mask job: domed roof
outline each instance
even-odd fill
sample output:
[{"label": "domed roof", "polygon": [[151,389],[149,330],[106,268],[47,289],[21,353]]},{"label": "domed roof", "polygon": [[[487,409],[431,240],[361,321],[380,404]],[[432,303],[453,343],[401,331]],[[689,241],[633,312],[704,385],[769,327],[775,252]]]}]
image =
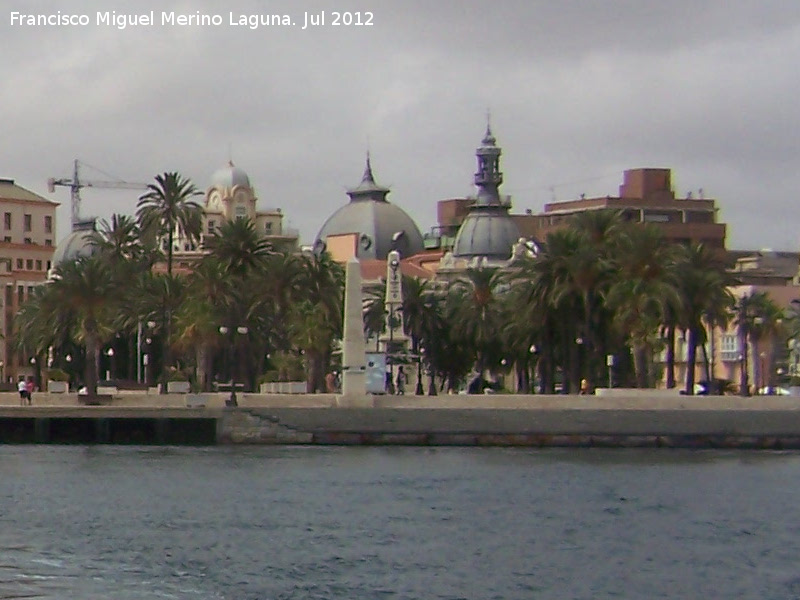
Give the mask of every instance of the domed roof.
[{"label": "domed roof", "polygon": [[520,232],[512,217],[506,211],[491,209],[483,211],[474,207],[462,223],[455,241],[453,251],[453,256],[466,257],[484,256],[490,259],[508,260],[511,256],[513,247],[520,238]]},{"label": "domed roof", "polygon": [[377,202],[368,200],[351,202],[341,207],[325,222],[316,238],[315,246],[330,236],[346,234],[358,234],[356,254],[358,259],[368,258],[384,260],[392,249],[397,249],[404,258],[420,252],[424,249],[422,236],[417,226],[408,214],[400,208],[388,202]]},{"label": "domed roof", "polygon": [[478,192],[475,203],[459,228],[452,253],[455,257],[484,257],[497,260],[507,260],[511,258],[513,248],[520,238],[518,226],[509,214],[510,204],[501,201],[498,189],[503,180],[500,165],[501,150],[496,145],[496,140],[487,122],[487,129],[481,145],[476,151],[478,162],[478,170],[474,179]]},{"label": "domed roof", "polygon": [[227,188],[231,188],[235,186],[241,186],[250,187],[250,181],[248,175],[243,169],[236,167],[232,161],[228,161],[228,165],[218,170],[212,175],[211,186]]},{"label": "domed roof", "polygon": [[403,210],[385,199],[390,189],[379,186],[374,182],[369,156],[361,185],[348,191],[351,201],[332,214],[323,225],[315,240],[315,248],[325,242],[329,236],[352,234],[358,234],[356,253],[357,259],[368,258],[384,260],[392,249],[397,249],[404,258],[420,252],[424,249],[422,236],[414,220]]},{"label": "domed roof", "polygon": [[87,257],[93,255],[95,251],[95,247],[90,242],[92,233],[95,229],[95,221],[89,221],[75,224],[75,229],[62,240],[57,246],[53,254],[52,263],[54,267],[63,262],[68,262],[76,260],[81,257]]}]

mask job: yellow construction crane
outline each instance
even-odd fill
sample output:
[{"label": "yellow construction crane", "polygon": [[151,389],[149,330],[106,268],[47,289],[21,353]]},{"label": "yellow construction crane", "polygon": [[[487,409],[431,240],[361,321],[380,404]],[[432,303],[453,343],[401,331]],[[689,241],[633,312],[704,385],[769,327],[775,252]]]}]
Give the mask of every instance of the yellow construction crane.
[{"label": "yellow construction crane", "polygon": [[[69,187],[71,196],[71,223],[73,231],[76,225],[80,220],[80,205],[81,201],[80,190],[87,187],[102,188],[129,189],[135,189],[142,190],[147,189],[147,184],[143,183],[129,182],[122,180],[112,180],[102,181],[81,179],[79,171],[81,165],[91,168],[99,172],[104,173],[100,170],[76,159],[74,161],[72,178],[52,178],[48,179],[48,191],[52,194],[57,186]],[[113,176],[103,173],[109,177]]]}]

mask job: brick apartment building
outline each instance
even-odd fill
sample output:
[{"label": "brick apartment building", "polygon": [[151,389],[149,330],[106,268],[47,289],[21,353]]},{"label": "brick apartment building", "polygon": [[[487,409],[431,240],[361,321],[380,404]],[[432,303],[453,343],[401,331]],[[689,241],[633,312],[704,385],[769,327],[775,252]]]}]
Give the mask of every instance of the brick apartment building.
[{"label": "brick apartment building", "polygon": [[659,168],[639,168],[625,171],[623,183],[619,188],[619,195],[549,203],[545,205],[544,212],[534,215],[514,215],[522,235],[543,241],[549,232],[563,226],[573,214],[590,210],[613,209],[622,211],[623,216],[629,221],[655,224],[661,229],[668,240],[681,243],[700,242],[712,248],[725,249],[726,224],[717,222],[717,212],[716,201],[712,199],[687,197],[677,199],[671,185],[671,170]]},{"label": "brick apartment building", "polygon": [[48,272],[51,267],[56,240],[56,213],[57,203],[47,200],[19,186],[11,179],[0,179],[0,214],[2,218],[2,228],[0,232],[0,283],[3,289],[3,318],[0,322],[0,382],[14,381],[34,374],[36,365],[30,363],[30,357],[13,350],[13,320],[16,313],[35,287],[46,281]]}]

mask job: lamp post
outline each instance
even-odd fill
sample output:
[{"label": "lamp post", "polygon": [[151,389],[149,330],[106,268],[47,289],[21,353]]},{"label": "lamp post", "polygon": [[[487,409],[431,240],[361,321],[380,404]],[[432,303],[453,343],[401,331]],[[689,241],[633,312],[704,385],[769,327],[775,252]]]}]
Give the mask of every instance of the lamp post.
[{"label": "lamp post", "polygon": [[536,369],[538,348],[535,344],[531,344],[528,349],[528,352],[530,356],[529,366],[526,373],[527,379],[527,393],[535,393],[536,389]]},{"label": "lamp post", "polygon": [[582,376],[581,351],[584,341],[582,337],[576,337],[575,341],[576,347],[576,376],[578,390],[576,391],[579,393],[583,393]]},{"label": "lamp post", "polygon": [[34,377],[34,381],[38,386],[39,381],[37,365],[37,361],[36,357],[31,357],[30,362],[31,366],[34,371],[33,379]]},{"label": "lamp post", "polygon": [[144,340],[145,346],[145,351],[142,358],[142,362],[144,369],[144,382],[149,388],[152,384],[153,366],[152,348],[154,331],[156,325],[155,321],[150,320],[146,322],[147,329],[148,333]]},{"label": "lamp post", "polygon": [[422,382],[422,377],[423,363],[422,358],[424,350],[421,346],[418,351],[417,358],[417,382],[416,387],[415,394],[419,396],[424,395],[424,390]]},{"label": "lamp post", "polygon": [[606,358],[606,362],[608,369],[608,385],[609,389],[613,388],[613,368],[615,361],[615,356],[612,354],[608,354]]},{"label": "lamp post", "polygon": [[229,399],[226,402],[226,406],[233,407],[238,406],[236,391],[236,350],[237,344],[235,334],[246,335],[249,331],[246,326],[239,326],[234,329],[223,326],[219,326],[219,332],[224,336],[229,336],[229,367],[231,382]]},{"label": "lamp post", "polygon": [[106,354],[109,359],[109,368],[106,372],[106,381],[110,381],[115,371],[114,366],[114,354],[115,356],[114,347],[107,349]]}]

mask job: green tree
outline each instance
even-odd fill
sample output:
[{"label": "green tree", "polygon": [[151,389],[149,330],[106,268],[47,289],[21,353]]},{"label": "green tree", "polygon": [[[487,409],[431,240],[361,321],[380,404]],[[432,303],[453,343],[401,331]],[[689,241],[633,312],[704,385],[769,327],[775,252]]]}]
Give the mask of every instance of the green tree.
[{"label": "green tree", "polygon": [[[38,306],[41,319],[38,323],[39,330],[52,325],[56,336],[64,337],[68,326],[72,336],[86,347],[85,382],[89,396],[97,394],[99,356],[101,344],[111,333],[109,326],[118,297],[118,291],[108,265],[97,257],[87,257],[72,261],[63,262],[56,267],[53,281],[43,286],[31,308]],[[31,312],[18,320],[18,328],[28,326]],[[46,339],[42,336],[40,343],[54,342],[55,338]]]},{"label": "green tree", "polygon": [[681,298],[681,312],[677,320],[688,333],[687,371],[685,393],[691,396],[694,392],[696,357],[696,346],[705,344],[707,337],[705,322],[711,321],[716,322],[729,310],[733,303],[733,298],[727,286],[733,282],[732,277],[727,273],[720,254],[697,242],[679,246],[676,266],[678,290]]},{"label": "green tree", "polygon": [[213,234],[205,238],[204,245],[214,259],[221,264],[230,276],[244,279],[253,273],[264,269],[266,260],[272,251],[270,243],[259,235],[252,220],[245,218],[238,218],[231,220],[224,221]]},{"label": "green tree", "polygon": [[202,224],[202,207],[191,198],[201,195],[189,179],[183,178],[178,172],[166,172],[155,177],[155,183],[148,185],[148,192],[141,196],[137,205],[137,220],[144,236],[166,237],[167,273],[172,275],[174,238],[176,234],[185,237],[192,242],[199,240]]},{"label": "green tree", "polygon": [[652,340],[667,317],[670,307],[678,306],[680,301],[675,268],[676,253],[675,246],[665,243],[661,230],[651,224],[632,226],[619,241],[619,250],[615,255],[615,266],[613,278],[605,299],[617,325],[632,347],[637,384],[639,388],[651,387],[653,383],[650,372],[650,359],[653,350]]},{"label": "green tree", "polygon": [[505,283],[503,273],[496,267],[468,268],[464,274],[455,280],[448,291],[445,314],[454,342],[470,350],[476,369],[481,376],[491,377],[498,367],[501,354],[501,343],[500,336],[502,308],[501,290]]},{"label": "green tree", "polygon": [[[308,388],[311,393],[325,390],[324,376],[329,369],[334,340],[341,338],[343,329],[344,268],[332,260],[327,251],[320,254],[305,253],[300,256],[298,264],[297,287],[297,296],[294,300],[287,320],[291,325],[290,339],[292,344],[305,352],[308,371]],[[316,327],[318,331],[311,331]]]}]

